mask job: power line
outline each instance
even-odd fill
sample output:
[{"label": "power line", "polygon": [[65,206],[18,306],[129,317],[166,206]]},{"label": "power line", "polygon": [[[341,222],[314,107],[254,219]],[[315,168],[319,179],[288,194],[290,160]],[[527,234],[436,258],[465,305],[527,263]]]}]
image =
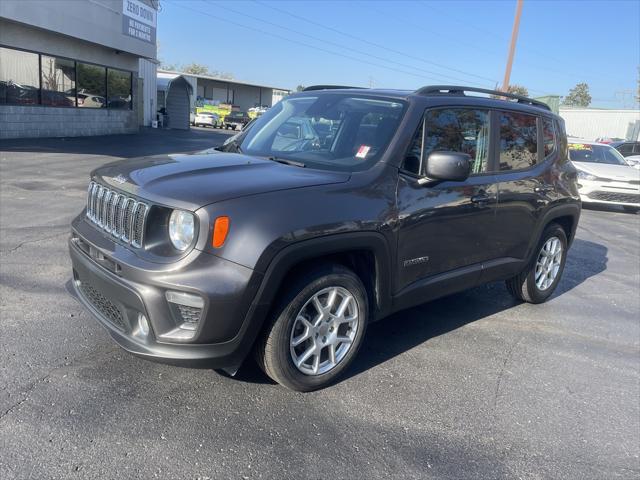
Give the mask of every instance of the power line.
[{"label": "power line", "polygon": [[389,48],[385,46],[357,36],[323,24],[280,8],[270,5],[258,0],[253,0],[254,2],[263,6],[306,22],[344,36],[396,54],[404,56],[408,58],[436,66],[444,69],[453,71],[468,76],[477,78],[494,83],[496,82],[496,79],[475,74],[441,64],[428,60],[408,54],[404,52]]},{"label": "power line", "polygon": [[181,8],[225,22],[253,32],[257,32],[262,34],[271,36],[299,46],[303,46],[324,52],[336,56],[377,67],[386,69],[391,71],[422,78],[439,81],[439,78],[427,76],[413,72],[401,70],[385,65],[380,64],[359,58],[337,52],[286,37],[282,35],[246,25],[229,19],[187,6],[174,0],[168,2]]},{"label": "power line", "polygon": [[[450,18],[457,23],[463,25],[467,28],[471,27],[477,31],[482,33],[504,41],[504,38],[492,31],[482,28],[471,22],[464,21],[459,19],[449,11],[445,11],[435,7],[431,4],[423,3],[423,5],[432,10]],[[542,52],[532,48],[523,46],[518,48],[543,57],[546,60],[552,60],[566,66],[567,62],[567,59],[560,59],[550,56],[548,52]],[[535,65],[529,62],[531,66],[554,73],[574,78],[572,74],[546,66]],[[607,77],[591,73],[589,77],[604,79]]]},{"label": "power line", "polygon": [[[476,82],[472,82],[467,79],[461,78],[438,72],[421,68],[392,60],[349,47],[346,47],[342,44],[302,32],[277,23],[273,22],[233,9],[229,7],[216,4],[217,7],[254,20],[309,38],[323,43],[332,45],[358,54],[367,56],[378,60],[414,70],[422,71],[429,74],[436,75],[465,83],[473,83],[479,86],[487,86],[482,84]],[[211,3],[211,0],[199,0],[206,3]]]}]

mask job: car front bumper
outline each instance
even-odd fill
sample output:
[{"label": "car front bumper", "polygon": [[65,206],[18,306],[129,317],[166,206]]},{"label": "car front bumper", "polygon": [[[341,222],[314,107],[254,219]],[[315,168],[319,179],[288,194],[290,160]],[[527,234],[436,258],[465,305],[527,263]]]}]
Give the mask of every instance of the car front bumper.
[{"label": "car front bumper", "polygon": [[627,182],[609,181],[611,182],[601,181],[592,181],[579,179],[579,192],[583,203],[605,204],[627,206],[640,206],[640,185]]},{"label": "car front bumper", "polygon": [[[237,369],[249,351],[257,332],[252,331],[252,315],[263,316],[265,306],[252,304],[262,276],[247,268],[213,255],[195,250],[175,264],[157,264],[142,260],[89,225],[81,214],[73,223],[69,245],[73,274],[68,290],[98,321],[121,347],[130,352],[149,359],[187,366],[201,365],[213,368],[224,368],[232,372]],[[183,332],[179,329],[185,318],[174,302],[181,294],[186,294],[191,298],[199,297],[203,300],[195,328],[188,332],[191,338],[169,338],[174,331]],[[140,328],[139,315],[144,315],[150,327],[147,334]],[[167,295],[167,291],[178,295]]]}]

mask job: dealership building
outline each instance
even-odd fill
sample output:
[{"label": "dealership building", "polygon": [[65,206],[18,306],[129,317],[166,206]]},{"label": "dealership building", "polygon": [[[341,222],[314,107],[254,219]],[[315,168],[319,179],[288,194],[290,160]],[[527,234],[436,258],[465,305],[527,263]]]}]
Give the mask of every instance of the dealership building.
[{"label": "dealership building", "polygon": [[0,1],[0,138],[71,136],[136,133],[141,125],[151,125],[157,111],[156,54],[157,0],[54,0],[44,1],[23,0],[19,1]]},{"label": "dealership building", "polygon": [[[289,94],[290,90],[283,88],[205,75],[198,75],[166,70],[158,70],[158,79],[157,84],[158,92],[157,103],[160,108],[164,108],[167,114],[169,128],[189,128],[189,111],[193,112],[207,104],[212,105],[227,104],[244,111],[254,107],[270,107]],[[188,97],[188,104],[183,100]]]}]

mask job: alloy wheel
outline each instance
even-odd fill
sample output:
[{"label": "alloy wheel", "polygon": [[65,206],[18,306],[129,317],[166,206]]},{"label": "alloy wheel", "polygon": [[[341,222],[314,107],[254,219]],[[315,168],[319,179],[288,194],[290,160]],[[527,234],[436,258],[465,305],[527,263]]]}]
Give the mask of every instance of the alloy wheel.
[{"label": "alloy wheel", "polygon": [[307,375],[320,375],[328,372],[337,366],[346,356],[352,346],[360,324],[360,316],[357,302],[354,296],[345,287],[333,286],[321,290],[316,293],[306,302],[297,315],[290,334],[290,352],[293,363],[299,371]]},{"label": "alloy wheel", "polygon": [[537,288],[541,291],[547,290],[555,281],[561,266],[563,252],[562,243],[559,238],[553,236],[548,239],[543,246],[537,258],[535,272],[535,280]]}]

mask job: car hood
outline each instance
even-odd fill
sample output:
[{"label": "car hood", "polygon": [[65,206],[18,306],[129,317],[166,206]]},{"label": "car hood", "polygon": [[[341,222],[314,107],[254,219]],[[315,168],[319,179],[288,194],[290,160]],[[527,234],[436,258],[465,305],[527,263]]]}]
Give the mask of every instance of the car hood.
[{"label": "car hood", "polygon": [[289,189],[345,182],[350,178],[350,174],[346,173],[303,168],[282,164],[274,161],[232,153],[221,153],[214,150],[193,154],[164,155],[123,160],[107,164],[92,172],[92,178],[100,183],[142,198],[154,203],[182,209],[194,210],[209,204],[244,196]]},{"label": "car hood", "polygon": [[620,165],[606,164],[587,162],[572,162],[577,168],[600,178],[606,178],[618,181],[628,182],[629,181],[636,181],[640,180],[640,172],[631,166],[625,165]]}]

